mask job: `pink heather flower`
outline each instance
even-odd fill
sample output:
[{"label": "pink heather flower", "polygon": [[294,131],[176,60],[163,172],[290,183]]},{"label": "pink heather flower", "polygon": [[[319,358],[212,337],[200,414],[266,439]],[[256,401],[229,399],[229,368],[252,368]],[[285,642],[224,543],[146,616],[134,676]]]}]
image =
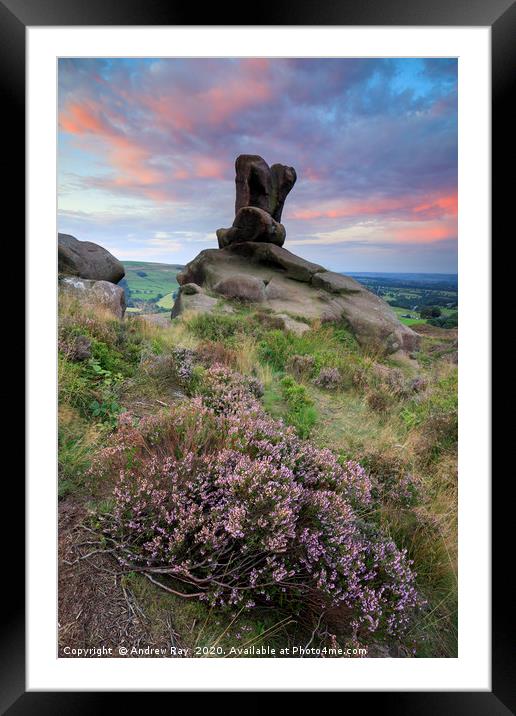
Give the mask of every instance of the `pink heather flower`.
[{"label": "pink heather flower", "polygon": [[223,366],[216,365],[206,371],[199,395],[162,413],[138,420],[123,414],[111,444],[99,453],[92,469],[95,473],[118,474],[112,516],[106,523],[105,533],[118,547],[118,558],[122,564],[152,570],[177,580],[178,590],[194,592],[201,601],[218,608],[253,608],[256,604],[271,603],[281,594],[293,605],[303,606],[308,596],[325,607],[345,607],[353,634],[382,632],[400,638],[407,629],[414,611],[421,604],[411,564],[404,553],[361,517],[371,509],[373,484],[363,467],[354,461],[341,462],[333,452],[299,439],[292,429],[266,415],[257,398],[260,386]]}]

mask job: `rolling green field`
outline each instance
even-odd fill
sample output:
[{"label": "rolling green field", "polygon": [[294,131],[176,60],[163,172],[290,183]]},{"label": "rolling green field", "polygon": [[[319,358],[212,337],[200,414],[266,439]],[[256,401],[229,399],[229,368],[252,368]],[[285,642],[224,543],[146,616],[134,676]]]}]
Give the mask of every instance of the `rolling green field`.
[{"label": "rolling green field", "polygon": [[441,325],[447,328],[456,327],[458,318],[458,291],[457,278],[456,274],[451,274],[371,273],[358,274],[354,273],[353,277],[389,304],[401,323],[410,326],[417,326],[428,322],[427,318],[421,315],[421,311],[430,307],[439,308],[439,316],[431,319],[433,325]]},{"label": "rolling green field", "polygon": [[[405,325],[409,326],[423,324],[427,322],[426,319],[421,319],[418,311],[411,311],[407,309],[396,306],[391,305],[391,309],[395,312],[397,316],[399,321]],[[406,314],[407,315],[415,316],[412,318],[405,318]]]},{"label": "rolling green field", "polygon": [[130,312],[146,312],[150,309],[155,309],[171,310],[173,303],[173,293],[179,288],[176,278],[177,274],[183,267],[179,265],[133,261],[125,261],[124,265],[126,272],[125,278],[120,283],[126,292],[127,304]]}]

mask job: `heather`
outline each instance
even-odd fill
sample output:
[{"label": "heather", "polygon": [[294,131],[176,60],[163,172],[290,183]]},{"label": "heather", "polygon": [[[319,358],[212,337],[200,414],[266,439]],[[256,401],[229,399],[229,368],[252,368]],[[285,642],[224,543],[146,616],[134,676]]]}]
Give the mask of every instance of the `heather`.
[{"label": "heather", "polygon": [[255,385],[217,365],[206,374],[206,395],[160,418],[143,420],[136,428],[129,416],[125,416],[112,446],[99,454],[100,469],[119,470],[113,513],[104,519],[104,533],[115,547],[122,566],[172,580],[167,588],[207,602],[211,607],[253,607],[258,603],[273,603],[283,597],[296,611],[310,609],[317,613],[336,607],[345,608],[351,637],[365,632],[400,637],[413,618],[415,607],[421,604],[411,564],[402,551],[371,524],[363,524],[363,518],[371,508],[371,480],[355,461],[339,462],[331,452],[298,439],[292,431],[266,416],[256,399]]},{"label": "heather", "polygon": [[182,642],[193,644],[296,644],[309,642],[366,645],[371,655],[453,656],[456,652],[456,368],[442,339],[425,336],[418,360],[386,359],[360,349],[345,326],[314,323],[300,336],[274,326],[267,313],[234,304],[232,313],[188,315],[164,327],[134,316],[123,321],[67,301],[60,306],[59,347],[59,492],[62,500],[82,501],[89,513],[86,523],[123,575],[124,588],[137,596],[154,633],[165,639],[170,618]]}]

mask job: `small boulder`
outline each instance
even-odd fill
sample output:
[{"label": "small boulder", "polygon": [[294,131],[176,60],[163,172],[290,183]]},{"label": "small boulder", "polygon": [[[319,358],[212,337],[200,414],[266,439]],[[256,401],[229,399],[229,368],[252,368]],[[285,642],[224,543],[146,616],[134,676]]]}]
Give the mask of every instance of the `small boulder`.
[{"label": "small boulder", "polygon": [[268,300],[276,300],[281,299],[288,298],[288,292],[277,279],[273,278],[267,282],[265,290],[266,292],[266,296]]},{"label": "small boulder", "polygon": [[283,325],[283,329],[291,332],[299,336],[304,334],[306,331],[310,330],[310,326],[306,323],[302,321],[299,321],[285,314],[276,314],[278,319],[282,321]]},{"label": "small boulder", "polygon": [[190,295],[204,293],[204,291],[202,287],[194,283],[187,283],[181,287],[181,291],[183,294]]},{"label": "small boulder", "polygon": [[105,280],[94,281],[70,276],[60,278],[59,283],[60,289],[69,293],[79,299],[80,301],[93,306],[98,305],[108,309],[118,318],[123,318],[126,307],[125,293],[123,288]]},{"label": "small boulder", "polygon": [[108,281],[116,284],[125,276],[125,270],[122,264],[109,251],[95,243],[84,241],[80,241],[71,235],[58,233],[58,271],[60,275],[68,275],[96,281]]},{"label": "small boulder", "polygon": [[186,312],[199,313],[207,313],[212,312],[216,309],[224,313],[232,313],[233,309],[229,306],[222,306],[219,308],[219,299],[209,295],[202,290],[198,291],[192,291],[191,287],[196,285],[194,283],[185,284],[188,290],[184,291],[184,286],[181,286],[178,294],[175,300],[171,313],[171,320]]}]

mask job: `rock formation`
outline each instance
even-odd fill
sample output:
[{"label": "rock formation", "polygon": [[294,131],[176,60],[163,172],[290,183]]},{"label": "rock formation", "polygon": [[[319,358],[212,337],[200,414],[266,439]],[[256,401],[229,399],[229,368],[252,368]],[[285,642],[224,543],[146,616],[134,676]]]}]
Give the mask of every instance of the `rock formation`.
[{"label": "rock formation", "polygon": [[278,164],[269,167],[263,159],[256,155],[240,155],[235,162],[236,178],[235,177],[236,188],[235,217],[232,227],[228,229],[218,229],[216,233],[220,249],[232,244],[250,241],[267,242],[282,246],[286,237],[285,227],[280,223],[285,199],[295,183],[297,177],[294,168]]},{"label": "rock formation", "polygon": [[111,311],[117,318],[123,318],[126,308],[125,292],[122,287],[118,286],[111,282],[102,280],[98,281],[94,281],[71,276],[62,276],[59,280],[59,285],[60,289],[75,296],[85,303],[99,305]]},{"label": "rock formation", "polygon": [[125,276],[125,270],[122,264],[108,251],[96,243],[80,241],[71,235],[58,233],[58,274],[59,288],[87,303],[100,305],[110,311],[119,318],[123,318],[126,308],[125,293],[122,287],[115,285]]},{"label": "rock formation", "polygon": [[125,276],[124,266],[107,250],[95,243],[84,241],[80,241],[71,235],[58,233],[58,272],[62,275],[72,275],[84,279],[106,281],[116,284]]},{"label": "rock formation", "polygon": [[231,228],[217,230],[219,249],[206,249],[195,258],[176,276],[181,287],[172,312],[172,318],[187,310],[198,311],[232,310],[226,299],[239,300],[269,309],[272,318],[285,328],[299,333],[307,329],[307,324],[295,318],[346,322],[362,346],[372,351],[389,354],[401,350],[410,353],[418,348],[419,336],[406,326],[400,323],[388,304],[350,277],[326,270],[323,266],[305,260],[282,248],[287,233],[280,222],[285,200],[297,178],[294,168],[276,164],[270,168],[260,156],[243,154],[236,159],[236,188],[235,219]]}]

